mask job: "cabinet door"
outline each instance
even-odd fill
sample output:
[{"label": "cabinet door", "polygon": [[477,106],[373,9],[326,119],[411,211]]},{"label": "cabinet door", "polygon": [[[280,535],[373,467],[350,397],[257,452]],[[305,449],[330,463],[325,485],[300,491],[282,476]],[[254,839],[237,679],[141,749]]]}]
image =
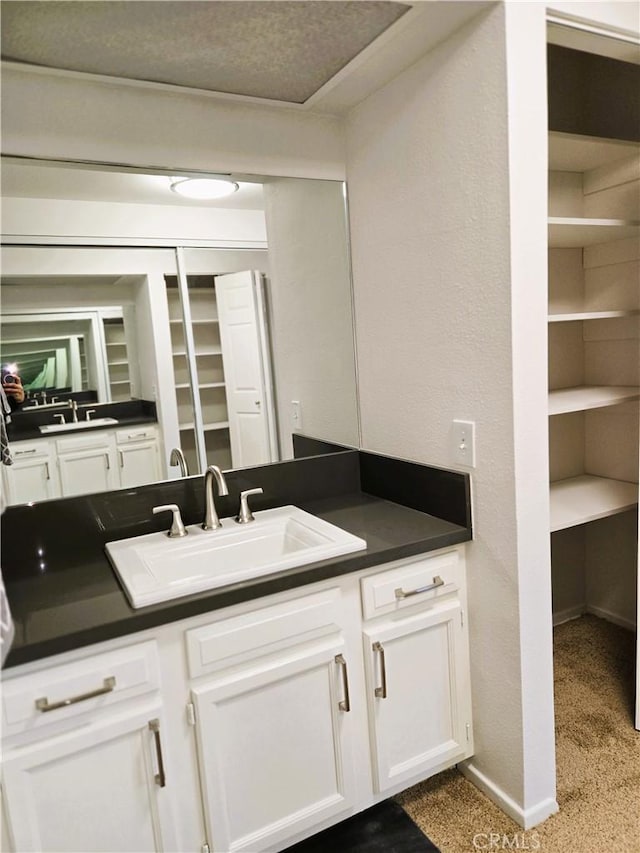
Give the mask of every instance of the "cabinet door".
[{"label": "cabinet door", "polygon": [[417,777],[423,778],[471,754],[470,688],[468,678],[468,650],[459,601],[455,600],[413,616],[366,631],[364,637],[369,714],[375,790],[380,793],[400,787]]},{"label": "cabinet door", "polygon": [[158,462],[158,447],[156,439],[138,442],[118,447],[118,452],[120,471],[120,487],[127,488],[157,482],[160,478],[160,474]]},{"label": "cabinet door", "polygon": [[63,496],[70,496],[93,493],[117,489],[119,485],[112,448],[105,446],[98,448],[93,448],[59,453],[58,461],[61,486]]},{"label": "cabinet door", "polygon": [[346,662],[342,645],[326,645],[322,648],[291,650],[279,660],[264,659],[261,665],[247,673],[219,677],[193,690],[198,748],[209,840],[215,851],[252,851],[265,849],[286,841],[288,837],[350,808],[355,800],[352,760],[346,746],[350,721]]},{"label": "cabinet door", "polygon": [[14,464],[10,466],[4,466],[4,470],[9,504],[16,504],[49,499],[59,497],[59,486],[57,481],[55,464],[49,454],[27,455],[29,451],[14,450],[13,454],[14,458]]},{"label": "cabinet door", "polygon": [[[3,764],[3,791],[11,849],[18,851],[76,851],[86,853],[93,851],[163,851],[176,849],[169,799],[171,795],[170,779],[161,779],[161,756],[163,727],[158,705],[149,710],[111,719],[100,725],[90,725],[5,753]],[[158,735],[148,724],[159,722]]]}]

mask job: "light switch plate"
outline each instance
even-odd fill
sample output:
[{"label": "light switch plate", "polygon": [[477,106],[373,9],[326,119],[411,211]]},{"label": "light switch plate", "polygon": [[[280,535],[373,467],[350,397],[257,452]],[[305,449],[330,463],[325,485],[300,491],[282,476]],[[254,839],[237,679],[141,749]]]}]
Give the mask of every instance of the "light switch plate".
[{"label": "light switch plate", "polygon": [[296,400],[291,400],[291,425],[293,430],[297,432],[302,432],[303,427],[302,422],[302,406],[300,401]]},{"label": "light switch plate", "polygon": [[452,455],[453,462],[468,467],[475,467],[475,422],[458,420],[453,421],[451,445]]}]

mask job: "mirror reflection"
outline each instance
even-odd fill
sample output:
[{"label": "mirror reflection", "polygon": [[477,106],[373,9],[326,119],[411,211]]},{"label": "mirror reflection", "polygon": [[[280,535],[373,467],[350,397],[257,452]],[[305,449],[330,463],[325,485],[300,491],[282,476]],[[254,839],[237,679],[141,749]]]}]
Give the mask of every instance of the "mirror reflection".
[{"label": "mirror reflection", "polygon": [[292,432],[350,445],[359,444],[349,259],[343,185],[339,182],[234,175],[235,192],[215,201],[185,198],[175,192],[176,176],[16,160],[3,163],[2,366],[16,367],[26,391],[26,401],[11,415],[10,436],[15,465],[3,467],[4,488],[10,503],[123,487],[183,475],[182,457],[190,474],[200,473],[209,463],[236,469],[292,457]]}]

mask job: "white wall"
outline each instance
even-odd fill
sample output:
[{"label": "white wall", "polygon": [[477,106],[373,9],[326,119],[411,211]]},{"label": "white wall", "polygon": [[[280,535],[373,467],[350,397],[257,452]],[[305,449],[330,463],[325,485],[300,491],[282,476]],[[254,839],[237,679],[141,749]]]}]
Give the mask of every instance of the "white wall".
[{"label": "white wall", "polygon": [[[536,822],[555,809],[549,571],[545,470],[545,436],[546,387],[544,338],[533,348],[541,363],[526,371],[527,348],[533,334],[546,327],[545,246],[546,195],[544,57],[544,9],[524,3],[513,27],[501,5],[475,20],[353,111],[347,122],[348,173],[362,433],[364,448],[452,468],[451,421],[456,417],[477,422],[477,467],[473,472],[474,539],[469,552],[470,614],[476,753],[473,762],[475,778],[523,823]],[[527,29],[537,51],[526,69],[533,84],[517,74],[507,90],[507,62],[518,65],[515,54],[506,57],[506,29],[517,39],[514,50],[524,50]],[[529,177],[510,193],[510,159],[519,170],[531,149],[522,136],[527,122],[542,155],[533,157]],[[527,246],[523,229],[528,204],[540,218],[542,232]],[[530,498],[527,506],[515,486],[515,477],[530,475],[535,464]],[[537,425],[525,426],[524,417],[538,404]],[[514,423],[532,443],[527,448],[514,438]],[[529,556],[519,546],[519,535],[534,549]],[[521,596],[538,586],[530,607]],[[523,393],[514,398],[514,368],[518,382]],[[533,102],[518,106],[518,96],[533,96]],[[518,143],[510,150],[508,134],[511,129]],[[535,312],[527,329],[527,311]],[[531,653],[539,664],[531,670]],[[531,620],[540,615],[538,631]]]},{"label": "white wall", "polygon": [[272,340],[282,456],[288,459],[292,454],[291,400],[300,401],[302,412],[302,428],[295,430],[311,436],[354,446],[359,444],[350,272],[343,188],[339,182],[314,181],[285,179],[270,181],[263,186],[271,272],[269,300],[272,318]]},{"label": "white wall", "polygon": [[161,91],[29,70],[10,66],[2,69],[2,121],[3,153],[66,160],[75,159],[132,165],[337,179],[344,179],[344,149],[342,124],[339,118],[304,112],[241,104],[200,95]]}]

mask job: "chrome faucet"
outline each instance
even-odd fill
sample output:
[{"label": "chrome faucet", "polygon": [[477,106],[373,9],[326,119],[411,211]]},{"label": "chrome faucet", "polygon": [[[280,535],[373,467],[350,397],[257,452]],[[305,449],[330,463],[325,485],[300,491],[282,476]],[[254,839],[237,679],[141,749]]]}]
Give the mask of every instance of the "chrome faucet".
[{"label": "chrome faucet", "polygon": [[73,423],[78,423],[78,417],[77,412],[78,406],[76,401],[70,398],[69,403],[69,407],[72,411],[72,419]]},{"label": "chrome faucet", "polygon": [[180,467],[181,476],[184,477],[188,476],[188,466],[183,451],[179,448],[173,448],[170,455],[169,465],[174,466],[179,465]]},{"label": "chrome faucet", "polygon": [[214,530],[221,526],[215,505],[213,491],[213,479],[215,478],[218,489],[218,495],[223,496],[228,495],[228,487],[224,475],[218,466],[214,465],[209,465],[205,473],[205,516],[202,525],[202,529],[207,530]]}]

